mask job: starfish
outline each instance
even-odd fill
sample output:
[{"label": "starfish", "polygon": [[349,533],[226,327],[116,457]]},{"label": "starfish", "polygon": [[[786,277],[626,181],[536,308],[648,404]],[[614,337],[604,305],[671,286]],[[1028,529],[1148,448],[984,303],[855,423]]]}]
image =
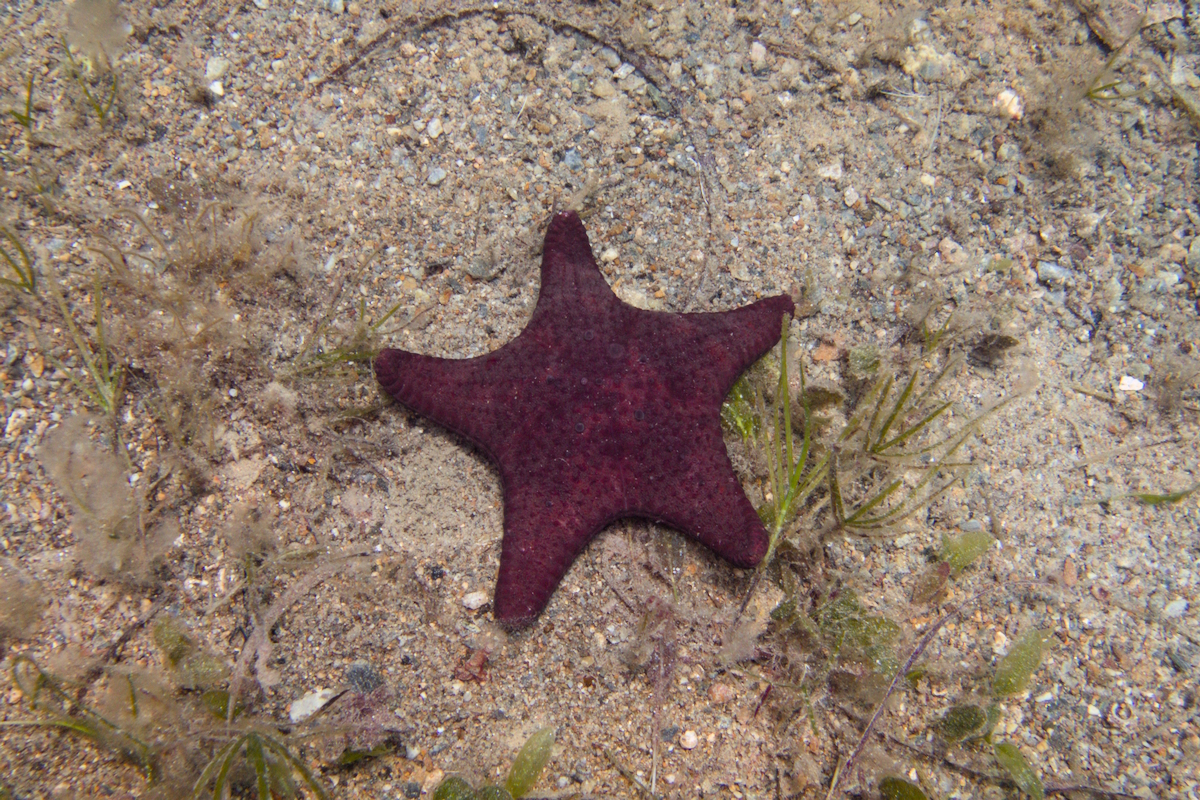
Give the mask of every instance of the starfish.
[{"label": "starfish", "polygon": [[470,359],[443,359],[395,349],[382,350],[373,366],[382,388],[403,405],[472,441],[499,467],[504,501],[504,528],[493,612],[499,622],[516,628],[539,616],[570,566],[591,539],[610,522],[632,516],[663,522],[689,535],[738,567],[757,566],[767,550],[768,535],[734,473],[722,436],[719,409],[739,375],[779,341],[783,317],[794,312],[793,300],[781,294],[732,311],[682,314],[641,310],[617,298],[598,269],[581,219],[572,211],[554,216],[545,237],[538,301],[529,323],[516,338],[493,352]]}]

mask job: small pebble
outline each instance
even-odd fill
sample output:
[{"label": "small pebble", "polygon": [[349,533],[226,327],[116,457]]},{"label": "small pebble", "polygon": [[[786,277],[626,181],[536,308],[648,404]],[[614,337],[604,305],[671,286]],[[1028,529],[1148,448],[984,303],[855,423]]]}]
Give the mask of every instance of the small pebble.
[{"label": "small pebble", "polygon": [[1165,618],[1178,618],[1187,610],[1189,603],[1185,600],[1181,598],[1173,601],[1165,606],[1162,613]]},{"label": "small pebble", "polygon": [[432,139],[437,139],[443,131],[443,124],[440,118],[436,117],[428,122],[425,129],[426,134]]},{"label": "small pebble", "polygon": [[756,72],[760,72],[764,70],[766,66],[766,60],[767,52],[765,47],[759,40],[752,43],[750,52],[752,68]]},{"label": "small pebble", "polygon": [[726,684],[718,682],[711,685],[708,693],[711,701],[718,704],[722,704],[730,701],[734,699],[736,695],[735,690],[730,686]]},{"label": "small pebble", "polygon": [[853,207],[860,201],[860,194],[852,187],[848,187],[845,191],[843,197],[844,204],[848,207]]},{"label": "small pebble", "polygon": [[302,697],[292,702],[289,708],[289,717],[292,723],[300,722],[313,714],[329,702],[336,693],[330,689],[321,690],[307,693]]},{"label": "small pebble", "polygon": [[227,59],[217,56],[213,56],[208,59],[206,63],[205,79],[208,81],[216,81],[223,77],[231,64]]},{"label": "small pebble", "polygon": [[1072,276],[1072,271],[1061,266],[1053,262],[1043,261],[1039,261],[1037,265],[1038,281],[1048,285],[1061,284],[1067,281]]},{"label": "small pebble", "polygon": [[607,99],[611,98],[617,94],[617,89],[608,81],[601,79],[597,79],[593,84],[591,91],[597,97],[603,99]]},{"label": "small pebble", "polygon": [[698,736],[694,730],[687,730],[680,736],[680,746],[686,750],[691,750],[697,747],[699,742]]},{"label": "small pebble", "polygon": [[1007,89],[1000,92],[993,101],[993,105],[998,111],[1012,119],[1017,120],[1021,119],[1023,115],[1023,104],[1021,99],[1016,93]]},{"label": "small pebble", "polygon": [[485,605],[488,601],[488,596],[486,592],[482,591],[477,591],[466,594],[461,601],[466,609],[474,611],[479,609]]},{"label": "small pebble", "polygon": [[1127,375],[1121,377],[1118,384],[1118,390],[1125,392],[1140,392],[1144,387],[1144,382],[1133,377]]},{"label": "small pebble", "polygon": [[439,167],[432,169],[427,178],[427,183],[432,186],[436,186],[443,182],[447,175],[446,171]]}]

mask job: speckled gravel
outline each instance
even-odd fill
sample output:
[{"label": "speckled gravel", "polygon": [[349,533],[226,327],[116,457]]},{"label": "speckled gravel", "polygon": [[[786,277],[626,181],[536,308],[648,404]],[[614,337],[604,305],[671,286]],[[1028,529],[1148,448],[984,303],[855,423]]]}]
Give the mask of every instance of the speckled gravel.
[{"label": "speckled gravel", "polygon": [[[1004,699],[996,735],[1015,743],[1048,785],[1087,785],[1140,797],[1195,798],[1200,791],[1200,591],[1200,493],[1160,506],[1131,498],[1200,484],[1197,157],[1187,99],[1200,94],[1200,36],[1194,11],[1156,3],[1133,53],[1115,65],[1116,95],[1077,101],[1140,11],[1115,2],[1089,19],[1073,5],[946,2],[919,14],[894,4],[541,3],[444,17],[377,2],[130,3],[111,25],[66,20],[105,3],[72,4],[13,3],[0,10],[0,104],[23,112],[26,77],[34,75],[33,131],[8,114],[0,127],[2,220],[35,255],[45,286],[56,279],[85,336],[93,337],[94,275],[102,276],[109,340],[130,366],[116,421],[99,415],[79,350],[52,296],[0,298],[0,409],[3,438],[0,569],[35,579],[41,620],[6,635],[4,673],[22,652],[71,682],[151,610],[180,618],[202,645],[232,666],[263,611],[321,562],[342,564],[281,615],[248,702],[281,722],[296,699],[380,676],[384,688],[353,689],[359,729],[386,719],[402,744],[357,768],[320,773],[337,797],[416,797],[451,772],[498,781],[529,733],[553,725],[559,737],[538,796],[638,797],[605,753],[664,797],[822,797],[870,711],[818,686],[803,707],[781,682],[783,653],[743,648],[750,660],[730,663],[731,619],[750,579],[661,527],[630,520],[613,526],[581,556],[534,628],[508,635],[489,616],[503,521],[496,472],[463,442],[381,399],[366,369],[301,371],[302,357],[332,352],[393,309],[381,332],[386,343],[439,356],[478,356],[513,338],[533,309],[542,226],[555,208],[581,207],[603,273],[627,303],[677,312],[727,308],[789,290],[814,311],[791,326],[811,381],[842,385],[845,353],[866,343],[898,358],[911,324],[955,316],[956,330],[1004,332],[1020,343],[1003,355],[968,359],[945,387],[960,421],[1012,395],[959,455],[974,465],[944,496],[879,539],[827,540],[817,574],[901,625],[903,652],[950,606],[989,593],[941,631],[923,659],[929,679],[896,695],[879,731],[929,750],[928,726],[952,704],[978,695],[1013,640],[1035,626],[1052,632],[1045,662],[1024,694]],[[74,414],[91,414],[87,435],[100,448],[124,447],[132,489],[153,519],[179,521],[164,571],[134,582],[103,581],[79,565],[81,524],[42,466],[47,432]],[[144,796],[138,769],[81,739],[50,730],[7,729],[0,736],[0,784],[21,797]],[[997,547],[951,583],[940,608],[910,603],[913,586],[944,537],[975,529],[998,532]],[[951,768],[873,740],[860,779],[913,774],[938,798],[1002,796]],[[119,74],[114,112],[102,125],[63,64],[62,34],[85,52],[103,39]],[[87,699],[91,702],[126,668],[165,669],[148,628],[136,628]],[[245,558],[262,539],[295,559],[268,558],[251,590],[242,592]],[[745,614],[754,633],[783,593],[768,579]],[[35,713],[14,687],[0,695],[0,719],[28,719]],[[950,760],[995,773],[983,749],[959,745]],[[388,33],[363,61],[320,85],[363,46]],[[338,757],[314,745],[302,753],[314,768]]]}]

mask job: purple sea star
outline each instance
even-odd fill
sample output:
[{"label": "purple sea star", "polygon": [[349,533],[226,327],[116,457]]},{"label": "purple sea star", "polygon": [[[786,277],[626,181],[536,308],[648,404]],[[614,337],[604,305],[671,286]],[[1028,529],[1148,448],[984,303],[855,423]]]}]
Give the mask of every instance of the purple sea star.
[{"label": "purple sea star", "polygon": [[474,442],[499,467],[504,499],[504,532],[494,607],[496,620],[514,626],[529,623],[542,611],[575,558],[599,531],[617,518],[635,516],[663,522],[683,531],[739,567],[754,567],[766,553],[768,538],[762,522],[737,481],[722,438],[720,411],[723,399],[741,373],[780,339],[782,317],[795,309],[791,298],[781,294],[729,312],[679,314],[639,310],[616,297],[596,265],[582,221],[573,211],[555,215],[545,236],[539,297],[530,322],[514,340],[487,355],[459,360],[433,357],[385,348],[373,363],[383,389],[407,407]]}]

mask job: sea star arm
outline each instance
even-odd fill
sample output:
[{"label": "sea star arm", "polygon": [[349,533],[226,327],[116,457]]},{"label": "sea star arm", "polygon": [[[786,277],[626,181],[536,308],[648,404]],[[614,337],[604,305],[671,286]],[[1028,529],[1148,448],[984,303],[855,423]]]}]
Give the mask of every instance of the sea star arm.
[{"label": "sea star arm", "polygon": [[659,477],[642,484],[639,513],[652,519],[663,522],[689,535],[735,565],[745,568],[756,566],[767,550],[767,536],[760,517],[746,496],[728,457],[722,436],[718,417],[714,414],[711,419],[700,420],[697,425],[659,442],[659,453],[670,453],[666,458],[660,456],[654,468],[646,471],[648,477]]},{"label": "sea star arm", "polygon": [[600,507],[536,475],[514,475],[511,471],[502,469],[505,502],[504,527],[499,571],[494,598],[494,614],[497,620],[507,625],[518,626],[525,624],[539,615],[575,559],[591,539],[608,521]]},{"label": "sea star arm", "polygon": [[723,397],[746,369],[779,341],[783,317],[793,315],[795,305],[788,295],[779,295],[761,300],[751,305],[723,312],[697,313],[683,315],[685,320],[700,329],[696,346],[698,359],[703,359],[708,373],[718,386]]},{"label": "sea star arm", "polygon": [[408,408],[469,439],[490,453],[494,445],[489,435],[498,405],[492,383],[488,378],[484,362],[490,356],[468,359],[447,359],[423,355],[395,349],[385,349],[375,358],[374,367],[377,378],[385,391]]}]

